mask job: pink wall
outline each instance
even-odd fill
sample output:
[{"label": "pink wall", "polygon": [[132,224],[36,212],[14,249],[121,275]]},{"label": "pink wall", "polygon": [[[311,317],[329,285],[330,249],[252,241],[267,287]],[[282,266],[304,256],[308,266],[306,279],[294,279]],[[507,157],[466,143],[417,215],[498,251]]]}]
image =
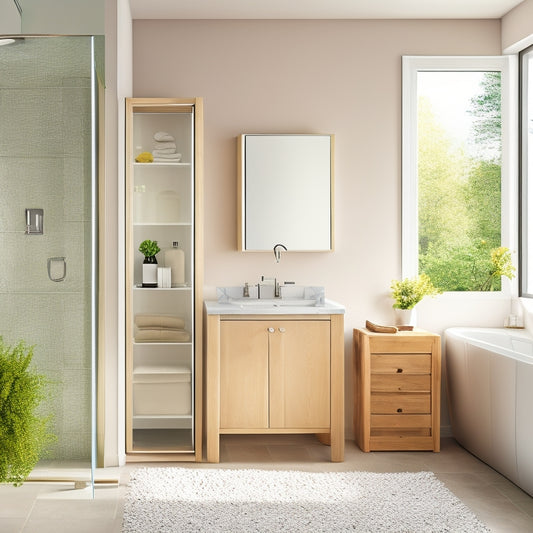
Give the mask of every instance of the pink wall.
[{"label": "pink wall", "polygon": [[[350,369],[352,328],[363,326],[365,319],[388,324],[394,319],[388,294],[391,279],[400,277],[401,165],[401,55],[496,55],[500,53],[500,20],[426,21],[334,21],[330,20],[282,21],[178,21],[134,20],[133,96],[155,97],[172,96],[203,96],[205,101],[205,297],[213,299],[215,287],[257,280],[263,274],[285,280],[324,285],[328,297],[347,306],[345,321],[348,399],[350,394]],[[332,133],[336,135],[336,252],[285,254],[277,266],[271,253],[238,253],[236,237],[236,136],[242,133]],[[432,317],[431,328],[438,333],[446,324]],[[348,400],[347,421],[350,430],[351,411]]]}]

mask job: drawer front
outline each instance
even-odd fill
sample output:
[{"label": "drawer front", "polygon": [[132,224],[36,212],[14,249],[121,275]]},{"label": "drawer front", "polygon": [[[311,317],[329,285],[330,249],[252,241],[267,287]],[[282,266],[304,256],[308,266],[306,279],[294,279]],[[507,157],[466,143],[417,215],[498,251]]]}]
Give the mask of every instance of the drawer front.
[{"label": "drawer front", "polygon": [[373,354],[371,356],[371,373],[393,373],[400,374],[404,373],[427,374],[431,373],[431,353],[419,354]]},{"label": "drawer front", "polygon": [[370,400],[371,414],[398,414],[402,413],[409,414],[431,413],[431,394],[398,394],[376,393],[372,393]]},{"label": "drawer front", "polygon": [[376,336],[371,336],[369,340],[371,353],[421,353],[431,353],[433,349],[436,336],[426,335],[421,336],[399,335],[391,335],[385,336],[378,335]]},{"label": "drawer front", "polygon": [[392,415],[371,415],[371,428],[380,429],[388,428],[391,429],[426,428],[431,428],[432,422],[431,415],[427,414],[404,415],[398,414]]},{"label": "drawer front", "polygon": [[371,392],[431,392],[431,376],[428,374],[420,375],[416,375],[400,373],[394,374],[371,374]]}]

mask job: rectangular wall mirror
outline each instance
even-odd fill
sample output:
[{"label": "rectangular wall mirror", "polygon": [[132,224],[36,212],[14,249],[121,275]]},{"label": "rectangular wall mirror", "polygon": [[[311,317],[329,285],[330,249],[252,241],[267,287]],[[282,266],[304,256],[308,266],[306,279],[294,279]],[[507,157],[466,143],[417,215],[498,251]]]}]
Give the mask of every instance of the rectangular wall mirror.
[{"label": "rectangular wall mirror", "polygon": [[333,251],[333,187],[334,135],[325,134],[241,134],[238,139],[239,200],[238,233],[239,249],[245,251],[272,251],[275,244],[282,244],[290,251]]}]

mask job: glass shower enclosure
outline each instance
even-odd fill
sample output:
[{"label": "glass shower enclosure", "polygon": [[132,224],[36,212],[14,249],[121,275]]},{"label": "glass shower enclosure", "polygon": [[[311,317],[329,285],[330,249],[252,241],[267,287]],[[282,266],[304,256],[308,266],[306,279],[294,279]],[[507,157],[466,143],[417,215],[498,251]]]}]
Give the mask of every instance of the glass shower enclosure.
[{"label": "glass shower enclosure", "polygon": [[96,119],[98,82],[95,73],[95,37],[45,37],[15,36],[12,43],[0,46],[0,250],[0,334],[6,344],[13,345],[21,341],[34,347],[33,368],[48,379],[46,397],[39,406],[39,413],[52,416],[50,429],[56,438],[47,455],[40,460],[29,479],[72,481],[77,488],[86,487],[92,492],[95,461],[95,418],[97,243]]}]

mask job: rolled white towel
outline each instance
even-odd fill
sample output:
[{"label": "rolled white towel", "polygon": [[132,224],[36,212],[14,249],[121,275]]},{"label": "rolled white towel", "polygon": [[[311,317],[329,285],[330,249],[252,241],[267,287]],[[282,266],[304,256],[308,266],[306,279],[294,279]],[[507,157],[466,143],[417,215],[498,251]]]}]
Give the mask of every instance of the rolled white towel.
[{"label": "rolled white towel", "polygon": [[155,149],[168,149],[170,148],[175,150],[176,148],[176,143],[174,142],[156,142],[158,141],[154,142],[153,147]]},{"label": "rolled white towel", "polygon": [[168,133],[163,131],[159,131],[154,134],[154,139],[157,141],[168,141],[172,142],[176,139],[173,136]]}]

